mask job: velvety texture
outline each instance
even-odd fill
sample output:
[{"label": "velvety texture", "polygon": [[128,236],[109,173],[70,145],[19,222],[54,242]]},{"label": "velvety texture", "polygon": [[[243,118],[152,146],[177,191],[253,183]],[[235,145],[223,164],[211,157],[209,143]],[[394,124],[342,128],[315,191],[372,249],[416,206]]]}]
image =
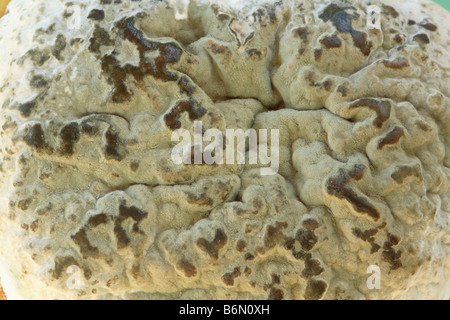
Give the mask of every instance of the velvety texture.
[{"label": "velvety texture", "polygon": [[[347,0],[247,1],[237,8],[223,2],[191,1],[188,7],[173,1],[14,0],[0,23],[0,107],[0,275],[8,298],[47,299],[352,299],[449,298],[450,126],[449,26],[450,14],[429,0],[371,1]],[[261,176],[260,165],[179,165],[171,161],[172,133],[180,127],[192,132],[194,121],[202,121],[203,129],[278,129],[280,133],[280,171],[274,176]],[[367,27],[368,3],[381,8],[381,29]],[[372,291],[367,285],[368,268],[375,265],[381,270],[381,289]]]}]

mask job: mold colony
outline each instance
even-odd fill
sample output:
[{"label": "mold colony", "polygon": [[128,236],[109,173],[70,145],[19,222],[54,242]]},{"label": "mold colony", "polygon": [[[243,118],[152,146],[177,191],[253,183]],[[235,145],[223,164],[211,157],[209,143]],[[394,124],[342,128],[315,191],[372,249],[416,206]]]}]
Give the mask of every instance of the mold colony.
[{"label": "mold colony", "polygon": [[[17,284],[17,297],[32,298],[221,299],[340,299],[426,297],[446,298],[448,257],[449,165],[449,121],[450,117],[447,28],[443,18],[429,13],[437,8],[420,0],[393,5],[381,0],[372,1],[382,9],[382,31],[366,28],[366,6],[360,1],[297,1],[293,7],[283,2],[262,2],[236,13],[218,4],[190,2],[187,20],[174,20],[174,12],[165,1],[133,1],[126,4],[107,1],[56,3],[52,9],[43,1],[39,2],[46,20],[35,26],[0,25],[1,34],[16,34],[19,42],[27,32],[34,39],[19,52],[14,45],[0,55],[11,78],[0,73],[2,117],[1,188],[13,186],[12,192],[4,195],[8,207],[0,219],[0,243],[11,243],[11,247],[0,246],[0,260],[15,267],[1,276]],[[178,128],[190,130],[198,119],[206,129],[280,129],[280,172],[274,176],[260,176],[258,165],[176,165],[170,162],[171,133]],[[382,290],[369,290],[366,285],[368,265],[378,265],[382,272]],[[69,17],[68,8],[78,4],[82,10],[80,30],[63,28]],[[11,6],[11,18],[26,14],[37,19],[37,9],[20,1]],[[70,266],[81,269],[82,289],[72,290],[66,286]]]}]

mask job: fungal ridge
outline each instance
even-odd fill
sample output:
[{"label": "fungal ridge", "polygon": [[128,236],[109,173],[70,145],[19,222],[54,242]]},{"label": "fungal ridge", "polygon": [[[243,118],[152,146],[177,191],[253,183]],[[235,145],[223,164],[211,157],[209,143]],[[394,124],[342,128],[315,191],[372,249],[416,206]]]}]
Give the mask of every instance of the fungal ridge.
[{"label": "fungal ridge", "polygon": [[356,180],[360,180],[362,178],[365,166],[361,164],[357,164],[350,172],[347,172],[343,169],[339,169],[339,177],[329,179],[327,183],[327,193],[338,198],[347,200],[357,212],[362,213],[367,215],[376,221],[380,218],[380,214],[376,208],[365,198],[359,195],[351,188],[347,185],[351,178]]}]

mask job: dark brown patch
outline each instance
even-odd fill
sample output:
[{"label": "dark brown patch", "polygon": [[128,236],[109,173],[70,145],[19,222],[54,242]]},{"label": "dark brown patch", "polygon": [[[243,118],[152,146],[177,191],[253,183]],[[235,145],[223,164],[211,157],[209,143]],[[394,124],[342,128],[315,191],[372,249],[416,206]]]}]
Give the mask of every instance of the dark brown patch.
[{"label": "dark brown patch", "polygon": [[72,46],[80,44],[84,42],[81,38],[74,38],[70,40],[70,46]]},{"label": "dark brown patch", "polygon": [[36,220],[32,222],[30,226],[30,229],[34,232],[36,232],[37,228],[38,230],[39,224],[39,220]]},{"label": "dark brown patch", "polygon": [[384,261],[389,263],[390,264],[390,268],[391,270],[395,270],[403,266],[400,260],[402,254],[401,250],[396,251],[392,248],[400,243],[400,238],[396,236],[389,233],[387,235],[387,241],[383,244],[383,248],[382,257]]},{"label": "dark brown patch", "polygon": [[378,231],[382,229],[386,226],[386,222],[383,222],[381,225],[376,228],[370,229],[363,232],[361,229],[357,228],[353,228],[352,230],[352,234],[358,238],[371,244],[371,254],[378,252],[380,248],[380,245],[376,244],[374,236],[378,233]]},{"label": "dark brown patch", "polygon": [[25,56],[29,57],[35,66],[40,67],[42,67],[46,61],[47,62],[50,58],[50,52],[47,50],[32,49],[28,51]]},{"label": "dark brown patch", "polygon": [[387,101],[383,101],[372,99],[360,99],[350,105],[350,109],[362,107],[367,107],[373,110],[377,113],[377,116],[373,123],[379,128],[381,128],[384,122],[388,119],[389,119],[391,112],[391,104]]},{"label": "dark brown patch", "polygon": [[307,28],[303,27],[298,28],[293,30],[294,36],[299,38],[306,43],[308,42],[308,32]]},{"label": "dark brown patch", "polygon": [[84,259],[89,258],[94,258],[94,259],[99,257],[99,252],[98,248],[91,246],[90,242],[89,241],[85,230],[81,229],[80,231],[71,237],[74,242],[78,245],[80,249],[80,253],[82,254]]},{"label": "dark brown patch", "polygon": [[425,29],[430,31],[435,32],[437,30],[437,26],[431,23],[420,23],[419,25]]},{"label": "dark brown patch", "polygon": [[371,249],[370,253],[373,254],[377,252],[378,252],[381,247],[381,246],[376,243],[371,243]]},{"label": "dark brown patch", "polygon": [[326,91],[330,91],[331,88],[333,84],[333,82],[329,80],[325,80],[327,81],[324,81],[322,85],[323,87]]},{"label": "dark brown patch", "polygon": [[340,85],[337,90],[341,93],[342,97],[346,97],[347,95],[347,87],[344,85]]},{"label": "dark brown patch", "polygon": [[98,128],[88,120],[84,120],[81,124],[81,128],[83,132],[89,135],[93,135],[97,133],[98,132]]},{"label": "dark brown patch", "polygon": [[227,47],[220,45],[216,43],[211,40],[208,40],[207,43],[208,47],[211,51],[212,53],[217,54],[221,54],[230,53],[230,51]]},{"label": "dark brown patch", "polygon": [[408,62],[406,60],[402,58],[392,61],[390,60],[383,60],[383,63],[385,67],[393,69],[401,69],[405,68],[409,66]]},{"label": "dark brown patch", "polygon": [[152,76],[163,81],[174,81],[178,79],[175,73],[171,72],[167,69],[167,64],[172,64],[178,62],[180,58],[183,50],[173,43],[164,43],[158,44],[158,48],[160,56],[155,58],[150,64],[143,64],[144,70],[146,69]]},{"label": "dark brown patch", "polygon": [[99,215],[92,216],[88,221],[88,225],[91,227],[96,227],[107,222],[108,220],[108,218],[106,214],[97,214]]},{"label": "dark brown patch", "polygon": [[416,166],[412,167],[408,166],[400,166],[395,172],[391,174],[391,178],[399,184],[402,184],[406,178],[411,176],[420,178],[422,176],[420,166]]},{"label": "dark brown patch", "polygon": [[[312,257],[311,253],[307,252],[303,250],[296,251],[295,243],[298,242],[307,249],[313,247],[317,241],[317,238],[314,233],[308,233],[309,230],[300,229],[297,232],[296,238],[286,237],[284,240],[284,246],[287,250],[291,250],[292,255],[295,259],[300,260],[306,261],[311,259]],[[303,241],[303,245],[301,243]]]},{"label": "dark brown patch", "polygon": [[314,57],[316,61],[320,60],[320,59],[322,56],[322,50],[320,49],[316,49],[314,52]]},{"label": "dark brown patch", "polygon": [[295,241],[295,239],[291,237],[287,237],[285,238],[284,247],[289,250],[294,249]]},{"label": "dark brown patch", "polygon": [[177,102],[175,106],[171,109],[169,113],[164,116],[164,120],[166,124],[171,130],[175,130],[181,128],[181,123],[179,120],[180,115],[184,112],[188,112],[189,118],[192,121],[196,120],[202,117],[206,112],[206,111],[201,105],[197,103],[192,100],[187,101],[183,100]]},{"label": "dark brown patch", "polygon": [[188,198],[188,202],[192,204],[195,204],[203,206],[212,206],[214,202],[214,200],[210,197],[208,197],[206,193],[202,193],[198,195],[190,192],[186,192],[186,194]]},{"label": "dark brown patch", "polygon": [[377,228],[373,229],[370,229],[363,232],[358,228],[353,228],[352,231],[353,235],[354,235],[364,241],[372,241],[374,240],[373,236],[374,236],[377,234],[378,230]]},{"label": "dark brown patch", "polygon": [[430,42],[430,40],[427,34],[422,33],[420,34],[416,34],[413,38],[413,40],[421,44],[429,44]]},{"label": "dark brown patch", "polygon": [[293,257],[298,260],[301,260],[306,261],[310,259],[311,259],[311,253],[301,250],[297,252],[292,251]]},{"label": "dark brown patch", "polygon": [[118,161],[122,161],[122,156],[120,155],[118,150],[120,142],[119,138],[118,133],[114,132],[110,127],[106,132],[105,136],[106,144],[103,149],[105,155],[107,159],[114,159]]},{"label": "dark brown patch", "polygon": [[63,16],[62,14],[63,18],[68,18],[72,16],[74,12],[70,10],[66,9],[63,14]]},{"label": "dark brown patch", "polygon": [[74,151],[74,146],[76,142],[80,139],[80,133],[79,126],[78,124],[74,122],[67,125],[62,128],[60,132],[60,136],[61,140],[60,149],[61,153],[68,156],[73,155]]},{"label": "dark brown patch", "polygon": [[246,241],[241,239],[241,240],[238,241],[236,245],[236,249],[240,252],[241,252],[245,249],[247,245]]},{"label": "dark brown patch", "polygon": [[[101,58],[102,69],[109,83],[113,85],[111,96],[113,102],[122,103],[130,100],[133,93],[126,88],[125,81],[127,74],[131,74],[139,84],[146,75],[151,75],[155,78],[164,81],[174,81],[178,80],[177,75],[167,69],[167,65],[178,62],[183,51],[174,43],[162,43],[149,41],[144,38],[142,31],[134,27],[134,22],[133,18],[128,18],[120,21],[116,24],[116,28],[123,33],[123,37],[136,45],[140,55],[140,63],[137,67],[128,64],[122,68],[115,57],[116,51]],[[147,58],[145,53],[149,51],[159,51],[159,56],[152,58]],[[92,51],[96,52],[98,40],[93,42]]]},{"label": "dark brown patch", "polygon": [[125,203],[122,203],[119,207],[119,215],[118,220],[124,221],[124,220],[128,218],[132,218],[134,221],[139,222],[145,218],[148,214],[148,213],[141,210],[134,206],[128,207],[123,204]]},{"label": "dark brown patch", "polygon": [[318,241],[317,237],[313,231],[305,229],[299,229],[296,234],[296,235],[295,239],[299,242],[303,250],[308,251],[310,251],[315,245]]},{"label": "dark brown patch", "polygon": [[387,5],[383,5],[383,10],[382,12],[383,14],[393,16],[391,17],[395,18],[399,17],[399,13],[392,7]]},{"label": "dark brown patch", "polygon": [[262,53],[261,51],[254,48],[247,50],[246,52],[249,57],[253,60],[256,60],[261,58],[262,57]]},{"label": "dark brown patch", "polygon": [[[344,199],[348,201],[353,206],[354,210],[361,213],[366,214],[372,218],[376,221],[380,218],[380,214],[374,206],[365,198],[358,195],[349,187],[347,185],[351,177],[349,173],[346,172],[342,169],[340,169],[338,177],[329,179],[327,183],[327,192],[332,195],[340,199]],[[358,165],[360,168],[356,170],[360,171],[362,165]]]},{"label": "dark brown patch", "polygon": [[177,262],[176,267],[179,270],[183,271],[186,277],[195,277],[197,274],[197,270],[195,266],[189,261],[187,259],[183,258]]},{"label": "dark brown patch", "polygon": [[93,20],[99,21],[104,19],[105,16],[105,12],[102,10],[98,9],[95,9],[91,10],[87,18]]},{"label": "dark brown patch", "polygon": [[188,95],[192,95],[194,92],[196,88],[195,86],[191,84],[187,77],[183,76],[177,80],[177,83],[180,89],[180,93],[183,93]]},{"label": "dark brown patch", "polygon": [[32,110],[36,107],[37,103],[37,99],[34,99],[30,101],[20,105],[18,108],[20,112],[23,117],[29,117],[31,113]]},{"label": "dark brown patch", "polygon": [[404,130],[400,127],[396,127],[391,131],[383,138],[379,141],[377,149],[379,150],[383,148],[384,146],[389,145],[397,144],[399,142],[400,138],[404,136]]},{"label": "dark brown patch", "polygon": [[59,256],[55,258],[55,267],[53,271],[53,278],[58,279],[60,279],[62,275],[67,268],[71,266],[79,266],[78,262],[76,261],[74,257],[70,256],[60,257]]},{"label": "dark brown patch", "polygon": [[357,31],[352,29],[351,34],[353,38],[354,44],[357,48],[358,47],[365,56],[369,56],[371,52],[372,47],[372,43],[371,42],[367,42],[367,36],[365,33]]},{"label": "dark brown patch", "polygon": [[325,8],[323,12],[319,16],[324,22],[331,21],[335,27],[339,32],[346,33],[350,33],[353,39],[354,45],[360,49],[365,56],[369,56],[372,47],[372,43],[367,41],[366,34],[356,30],[352,26],[352,20],[359,17],[357,13],[351,15],[346,12],[349,8],[339,6],[333,3]]},{"label": "dark brown patch", "polygon": [[222,280],[226,286],[233,286],[235,278],[239,277],[241,274],[240,267],[235,267],[237,268],[234,268],[233,272],[224,274],[222,277]]},{"label": "dark brown patch", "polygon": [[345,11],[349,8],[341,7],[333,3],[328,5],[324,10],[319,16],[324,22],[331,21],[338,31],[343,32],[349,32],[352,28],[351,24],[353,19],[357,17],[356,15],[351,16]]},{"label": "dark brown patch", "polygon": [[63,59],[63,57],[61,55],[62,51],[66,48],[66,39],[64,35],[60,34],[57,35],[55,42],[52,47],[52,54],[57,60],[62,61]]},{"label": "dark brown patch", "polygon": [[319,275],[324,272],[324,270],[317,259],[308,259],[306,260],[305,261],[305,267],[301,274],[302,276],[303,277],[307,279],[312,277],[315,276]]},{"label": "dark brown patch", "polygon": [[217,19],[221,21],[223,21],[231,19],[231,18],[228,14],[222,13],[220,13],[216,15]]},{"label": "dark brown patch", "polygon": [[366,168],[363,164],[356,164],[351,171],[348,172],[349,177],[353,179],[358,181],[362,179]]},{"label": "dark brown patch", "polygon": [[314,230],[318,228],[319,227],[319,223],[316,220],[312,219],[308,219],[302,222],[303,227],[309,230]]},{"label": "dark brown patch", "polygon": [[24,211],[27,210],[32,201],[31,199],[23,199],[25,200],[21,200],[17,202],[17,207],[22,210]]},{"label": "dark brown patch", "polygon": [[48,79],[41,75],[33,75],[30,81],[30,86],[39,89],[48,87],[49,83]]},{"label": "dark brown patch", "polygon": [[29,128],[27,133],[24,138],[24,140],[26,144],[37,149],[37,150],[41,150],[47,147],[45,140],[44,132],[40,124],[36,124]]},{"label": "dark brown patch", "polygon": [[280,284],[281,281],[280,276],[280,275],[273,273],[271,275],[272,280],[272,284]]},{"label": "dark brown patch", "polygon": [[217,229],[215,235],[214,239],[210,242],[208,242],[205,238],[201,238],[197,240],[197,246],[202,250],[207,253],[212,259],[217,260],[218,258],[218,254],[219,250],[223,248],[226,244],[228,239],[226,234],[225,233],[222,229]]},{"label": "dark brown patch", "polygon": [[254,255],[250,253],[246,253],[244,256],[244,258],[246,261],[250,261],[254,260],[255,256]]},{"label": "dark brown patch", "polygon": [[38,28],[35,33],[33,39],[35,39],[41,36],[46,35],[50,35],[54,33],[56,25],[56,23],[52,23],[48,28]]},{"label": "dark brown patch", "polygon": [[111,98],[113,102],[118,103],[123,103],[130,100],[132,93],[128,89],[124,83],[127,75],[126,71],[118,65],[118,61],[115,57],[111,55],[106,55],[101,60],[102,71],[106,76],[108,83],[112,84]]},{"label": "dark brown patch", "polygon": [[325,47],[329,49],[332,48],[337,48],[341,47],[342,43],[340,39],[335,35],[329,37],[327,37],[321,40],[321,42]]},{"label": "dark brown patch", "polygon": [[327,284],[324,281],[320,280],[314,280],[312,279],[308,281],[304,296],[305,300],[318,300],[322,298],[327,288]]},{"label": "dark brown patch", "polygon": [[92,276],[92,272],[89,268],[85,268],[83,271],[84,276],[86,280],[90,280],[90,279]]},{"label": "dark brown patch", "polygon": [[281,222],[277,221],[274,226],[270,225],[268,225],[266,229],[266,233],[264,237],[264,243],[265,247],[269,248],[273,248],[273,247],[284,240],[284,235],[282,231],[282,229],[286,228],[287,227],[287,223],[285,222]]},{"label": "dark brown patch", "polygon": [[277,288],[274,288],[272,287],[269,294],[268,299],[269,300],[283,300],[284,296],[284,295],[283,291]]},{"label": "dark brown patch", "polygon": [[110,37],[109,33],[103,28],[102,28],[97,25],[94,30],[93,34],[89,41],[90,41],[90,43],[89,50],[94,53],[100,53],[100,49],[102,45],[105,46],[112,46],[114,43]]},{"label": "dark brown patch", "polygon": [[140,164],[139,161],[132,161],[130,165],[130,169],[134,172],[136,172],[138,169]]},{"label": "dark brown patch", "polygon": [[[133,220],[138,223],[148,215],[148,213],[141,210],[134,206],[129,207],[125,206],[124,202],[119,205],[119,213],[118,217],[114,220],[114,233],[117,239],[117,248],[120,249],[124,248],[129,245],[130,241],[128,236],[122,226],[122,222],[129,218]],[[135,227],[134,232],[138,231]]]}]

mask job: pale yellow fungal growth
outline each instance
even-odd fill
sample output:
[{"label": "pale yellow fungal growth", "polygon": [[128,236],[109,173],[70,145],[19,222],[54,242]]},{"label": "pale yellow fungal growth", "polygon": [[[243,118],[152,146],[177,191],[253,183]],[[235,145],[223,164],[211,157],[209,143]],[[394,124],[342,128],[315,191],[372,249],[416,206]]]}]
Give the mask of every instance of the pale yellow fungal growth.
[{"label": "pale yellow fungal growth", "polygon": [[[405,299],[450,299],[450,42],[449,13],[427,0],[345,0],[217,1],[73,1],[13,0],[9,6],[9,14],[0,20],[0,265],[0,275],[7,298],[46,299]],[[201,121],[204,130],[251,129],[279,129],[279,172],[274,175],[260,175],[261,164],[175,164],[171,159],[173,131],[185,129],[193,133],[194,121]],[[368,269],[381,271],[380,288],[371,287]],[[380,8],[379,22],[368,16],[369,5]]]}]

